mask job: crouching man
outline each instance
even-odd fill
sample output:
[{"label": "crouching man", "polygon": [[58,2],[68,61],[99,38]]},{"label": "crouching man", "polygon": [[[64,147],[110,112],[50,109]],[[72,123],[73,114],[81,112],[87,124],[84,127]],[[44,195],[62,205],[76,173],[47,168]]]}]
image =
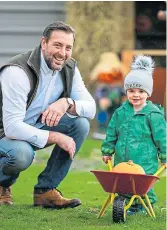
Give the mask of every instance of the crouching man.
[{"label": "crouching man", "polygon": [[73,159],[87,136],[89,131],[89,120],[94,118],[96,110],[95,102],[83,83],[82,78],[76,64],[75,60],[71,58],[75,37],[75,32],[72,27],[62,22],[58,21],[47,26],[44,31],[41,40],[40,45],[33,50],[16,56],[9,60],[5,65],[0,68],[1,89],[0,104],[1,108],[0,113],[0,205],[8,205],[13,204],[11,189],[12,184],[14,184],[19,176],[20,172],[28,168],[31,164],[36,150],[44,148],[52,144],[56,144],[47,163],[46,168],[42,171],[38,177],[38,181],[34,188],[34,206],[48,207],[57,209],[66,208],[73,208],[81,204],[80,199],[66,199],[57,188],[61,181],[64,179],[68,172]]}]

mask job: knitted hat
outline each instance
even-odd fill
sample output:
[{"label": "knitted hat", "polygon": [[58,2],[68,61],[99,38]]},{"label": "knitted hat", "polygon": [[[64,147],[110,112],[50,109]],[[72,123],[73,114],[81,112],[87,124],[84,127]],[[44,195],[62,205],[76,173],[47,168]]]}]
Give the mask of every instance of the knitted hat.
[{"label": "knitted hat", "polygon": [[153,80],[152,76],[154,69],[154,63],[151,57],[150,56],[146,56],[140,55],[138,56],[136,56],[131,66],[131,70],[127,75],[125,78],[124,83],[124,87],[125,93],[128,89],[133,88],[139,88],[147,92],[149,96],[151,96],[153,88]]}]

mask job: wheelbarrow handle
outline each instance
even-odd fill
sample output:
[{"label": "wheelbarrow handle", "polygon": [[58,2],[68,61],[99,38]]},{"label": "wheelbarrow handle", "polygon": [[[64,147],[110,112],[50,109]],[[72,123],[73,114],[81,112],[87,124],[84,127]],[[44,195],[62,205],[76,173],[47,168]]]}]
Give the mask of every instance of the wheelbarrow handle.
[{"label": "wheelbarrow handle", "polygon": [[162,165],[157,171],[154,175],[154,176],[158,176],[166,167],[166,165]]},{"label": "wheelbarrow handle", "polygon": [[108,162],[109,170],[112,171],[112,164],[110,160],[108,160]]}]

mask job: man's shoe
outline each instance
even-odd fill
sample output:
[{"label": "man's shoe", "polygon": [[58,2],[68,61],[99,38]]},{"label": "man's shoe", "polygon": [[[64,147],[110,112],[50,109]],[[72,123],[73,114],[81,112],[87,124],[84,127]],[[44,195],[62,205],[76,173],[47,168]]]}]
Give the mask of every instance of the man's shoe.
[{"label": "man's shoe", "polygon": [[64,208],[73,208],[78,206],[81,205],[81,201],[78,199],[70,199],[64,198],[60,192],[55,189],[51,189],[53,190],[50,190],[41,194],[34,193],[34,206],[37,206],[45,208],[61,209]]},{"label": "man's shoe", "polygon": [[12,205],[13,203],[11,189],[10,187],[4,187],[0,186],[0,205]]}]

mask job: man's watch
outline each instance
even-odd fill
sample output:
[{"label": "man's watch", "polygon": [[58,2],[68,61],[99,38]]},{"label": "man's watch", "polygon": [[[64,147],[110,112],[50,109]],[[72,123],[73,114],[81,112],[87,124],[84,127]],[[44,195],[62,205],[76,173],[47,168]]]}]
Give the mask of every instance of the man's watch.
[{"label": "man's watch", "polygon": [[66,98],[67,102],[69,106],[68,109],[70,109],[74,104],[74,103],[73,99],[69,98]]}]

